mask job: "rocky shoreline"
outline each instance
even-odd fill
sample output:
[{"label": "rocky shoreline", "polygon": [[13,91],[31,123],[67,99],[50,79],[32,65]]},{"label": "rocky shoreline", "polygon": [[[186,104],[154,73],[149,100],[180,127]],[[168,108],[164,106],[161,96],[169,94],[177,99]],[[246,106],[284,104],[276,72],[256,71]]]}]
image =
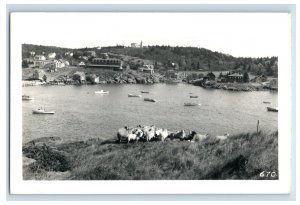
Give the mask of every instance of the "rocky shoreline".
[{"label": "rocky shoreline", "polygon": [[240,91],[244,92],[261,91],[278,91],[278,88],[276,87],[272,87],[265,85],[261,83],[219,83],[215,82],[211,83],[195,82],[190,82],[188,83],[197,86],[199,86],[206,89],[219,89],[231,91]]},{"label": "rocky shoreline", "polygon": [[[168,77],[162,73],[156,73],[152,74],[140,72],[132,70],[128,70],[123,72],[119,72],[104,70],[96,70],[94,69],[80,68],[75,67],[73,68],[66,69],[60,72],[52,73],[46,73],[47,79],[46,81],[42,80],[32,79],[32,70],[23,73],[23,79],[22,86],[24,87],[28,86],[45,85],[76,85],[99,84],[150,84],[148,85],[159,83],[186,83],[202,87],[208,89],[219,89],[231,91],[240,91],[244,92],[259,91],[264,91],[268,90],[272,91],[276,91],[279,89],[276,87],[272,87],[261,82],[261,83],[252,82],[246,83],[222,83],[215,81],[191,80],[187,80],[187,78],[180,78],[180,79]],[[74,74],[78,71],[84,75],[81,79],[74,78]]]}]

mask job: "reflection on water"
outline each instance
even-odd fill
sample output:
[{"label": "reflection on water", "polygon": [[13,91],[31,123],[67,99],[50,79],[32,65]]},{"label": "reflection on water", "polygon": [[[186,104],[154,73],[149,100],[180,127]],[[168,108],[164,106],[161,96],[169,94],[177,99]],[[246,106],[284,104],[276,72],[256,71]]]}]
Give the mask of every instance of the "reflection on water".
[{"label": "reflection on water", "polygon": [[[105,138],[111,138],[115,136],[117,129],[126,125],[154,125],[172,130],[186,129],[214,135],[226,133],[234,134],[235,133],[256,131],[257,120],[260,120],[260,128],[267,131],[273,131],[277,129],[277,113],[269,112],[266,111],[266,106],[277,106],[277,93],[272,93],[267,91],[257,92],[234,92],[219,90],[212,90],[185,84],[172,85],[164,84],[156,84],[154,85],[93,85],[75,86],[45,86],[23,87],[23,94],[30,95],[36,99],[33,101],[23,101],[23,138],[25,142],[34,138],[55,136],[72,139],[78,139],[98,137]],[[55,115],[33,115],[31,110],[41,106],[51,110],[55,110]],[[143,98],[129,98],[128,93],[135,94],[140,94],[144,97],[155,98],[158,102],[155,103],[143,101]],[[201,103],[201,106],[186,107],[182,105],[187,102]],[[95,94],[94,91],[101,90],[110,90],[108,95]],[[198,98],[190,98],[189,95],[198,95]],[[271,105],[264,104],[263,101],[270,101]],[[141,91],[149,91],[149,94],[141,93]]]}]

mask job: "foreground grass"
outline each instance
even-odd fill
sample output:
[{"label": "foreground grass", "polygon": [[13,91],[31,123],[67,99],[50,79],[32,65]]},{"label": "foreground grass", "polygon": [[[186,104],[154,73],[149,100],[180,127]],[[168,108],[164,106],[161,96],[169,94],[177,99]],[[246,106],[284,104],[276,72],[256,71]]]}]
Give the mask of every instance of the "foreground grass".
[{"label": "foreground grass", "polygon": [[203,141],[193,143],[185,141],[147,142],[120,144],[113,141],[106,141],[98,139],[92,139],[84,141],[69,142],[65,142],[59,138],[42,138],[26,143],[23,147],[23,156],[28,158],[35,159],[28,163],[23,165],[23,176],[25,180],[29,180],[33,179],[40,180],[112,180],[182,180],[223,179],[279,179],[276,177],[268,177],[262,178],[258,175],[263,171],[274,171],[278,176],[278,132],[267,134],[261,132],[259,133],[234,135],[225,140],[220,140],[213,137],[208,138]]}]

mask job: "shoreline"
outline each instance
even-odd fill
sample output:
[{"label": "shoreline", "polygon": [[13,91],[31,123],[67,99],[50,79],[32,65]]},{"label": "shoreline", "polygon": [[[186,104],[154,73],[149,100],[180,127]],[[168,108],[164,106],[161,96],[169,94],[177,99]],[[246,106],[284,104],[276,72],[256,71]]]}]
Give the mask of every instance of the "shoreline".
[{"label": "shoreline", "polygon": [[108,82],[93,83],[87,82],[79,84],[75,82],[70,82],[68,83],[55,81],[53,82],[43,82],[37,81],[39,82],[31,81],[26,81],[22,80],[22,87],[41,86],[61,86],[74,85],[78,86],[85,85],[128,85],[130,84],[135,85],[135,84],[140,85],[144,85],[165,84],[174,84],[172,85],[181,84],[188,84],[201,87],[205,89],[217,89],[229,91],[242,92],[263,91],[278,92],[278,88],[273,88],[266,86],[261,85],[259,86],[254,86],[241,84],[225,83],[218,83],[214,85],[204,86],[206,85],[196,85],[192,83],[181,81],[183,82],[170,83],[162,81],[163,82],[143,83],[123,83],[125,82],[119,83],[114,82],[106,83]]},{"label": "shoreline", "polygon": [[[22,86],[24,87],[28,86],[43,85],[51,86],[52,85],[87,85],[85,84],[93,85],[114,84],[118,85],[125,84],[140,84],[151,85],[160,83],[175,84],[185,83],[201,87],[207,89],[221,89],[231,91],[266,91],[268,90],[277,91],[277,88],[273,88],[262,82],[236,83],[225,82],[221,83],[217,79],[210,81],[205,81],[197,78],[188,80],[193,73],[187,73],[184,71],[175,71],[179,73],[185,72],[180,78],[176,78],[167,75],[167,71],[162,71],[151,74],[138,71],[134,70],[126,70],[121,72],[117,71],[96,69],[91,68],[73,67],[69,67],[67,68],[62,68],[57,72],[46,72],[42,69],[39,70],[43,71],[46,76],[46,82],[41,75],[39,79],[33,79],[33,74],[34,70],[30,68],[22,69]],[[82,77],[77,76],[74,78],[75,73],[80,72]],[[270,78],[274,80],[277,81],[277,78]]]}]

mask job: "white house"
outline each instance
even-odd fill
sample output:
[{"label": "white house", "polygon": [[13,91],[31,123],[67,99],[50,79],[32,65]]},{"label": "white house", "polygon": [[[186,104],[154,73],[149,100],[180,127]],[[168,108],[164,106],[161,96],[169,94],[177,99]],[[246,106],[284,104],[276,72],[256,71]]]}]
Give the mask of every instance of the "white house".
[{"label": "white house", "polygon": [[153,74],[154,72],[154,66],[152,65],[143,65],[143,66],[139,68],[139,71],[146,73],[148,73]]},{"label": "white house", "polygon": [[35,57],[34,55],[34,60],[46,60],[46,57],[42,55],[36,55]]},{"label": "white house", "polygon": [[48,56],[49,59],[54,59],[56,57],[56,53],[55,52],[53,53],[49,53]]},{"label": "white house", "polygon": [[81,61],[81,62],[77,64],[77,66],[82,67],[86,66],[85,65],[85,63]]}]

